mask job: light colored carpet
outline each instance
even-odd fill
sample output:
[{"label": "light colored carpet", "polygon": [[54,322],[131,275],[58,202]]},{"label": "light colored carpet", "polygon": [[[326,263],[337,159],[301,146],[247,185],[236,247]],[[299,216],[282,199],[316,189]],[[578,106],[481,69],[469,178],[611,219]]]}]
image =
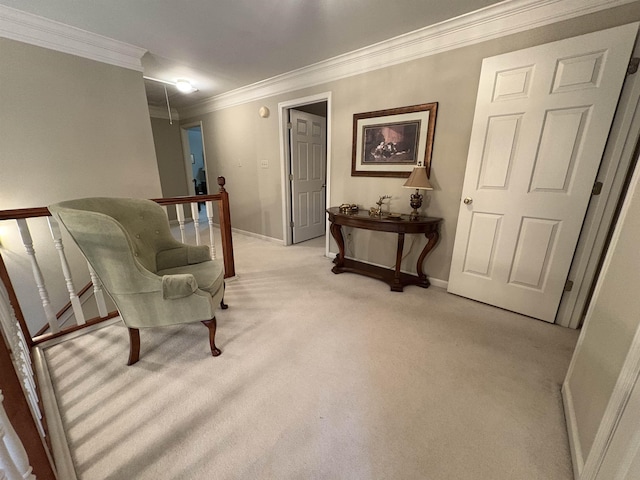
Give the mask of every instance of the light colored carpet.
[{"label": "light colored carpet", "polygon": [[120,323],[49,348],[46,353],[77,471],[83,480],[204,479],[519,479],[570,480],[572,476],[560,389],[578,333],[451,295],[438,288],[409,287],[402,293],[391,292],[386,284],[357,275],[330,273],[331,261],[323,256],[323,240],[290,247],[235,235],[238,278],[228,282],[226,300],[231,308],[218,314],[218,345],[224,353],[216,359],[209,355],[206,328],[200,324],[141,331],[141,361],[127,368],[128,339],[126,330]]}]

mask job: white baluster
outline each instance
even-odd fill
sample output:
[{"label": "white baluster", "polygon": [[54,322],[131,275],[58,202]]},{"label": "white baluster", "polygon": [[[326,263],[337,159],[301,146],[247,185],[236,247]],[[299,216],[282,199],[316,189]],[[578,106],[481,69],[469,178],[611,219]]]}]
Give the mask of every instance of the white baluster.
[{"label": "white baluster", "polygon": [[0,473],[3,479],[10,480],[22,480],[20,473],[13,460],[4,442],[5,433],[4,429],[2,425],[0,425]]},{"label": "white baluster", "polygon": [[190,204],[192,216],[194,224],[196,243],[196,245],[200,245],[201,243],[200,239],[199,220],[198,204],[199,203],[195,202],[190,203]]},{"label": "white baluster", "polygon": [[211,256],[212,260],[216,258],[216,252],[214,234],[213,206],[213,201],[206,201],[206,209],[208,221],[209,229],[210,242]]},{"label": "white baluster", "polygon": [[11,351],[11,356],[16,373],[21,380],[26,394],[30,409],[37,420],[37,425],[41,435],[44,435],[44,429],[41,422],[42,416],[39,407],[34,374],[31,364],[31,359],[28,346],[12,307],[10,303],[8,294],[5,287],[0,282],[0,325],[9,344]]},{"label": "white baluster", "polygon": [[39,266],[36,258],[31,235],[25,218],[16,220],[25,249],[30,259],[33,273],[46,317],[52,332],[56,333],[60,331],[58,321],[55,314],[52,309],[42,273]]},{"label": "white baluster", "polygon": [[88,263],[88,267],[91,279],[93,286],[94,297],[96,301],[100,317],[105,318],[108,314],[108,309],[107,309],[103,290],[101,281],[100,280],[92,266]]},{"label": "white baluster", "polygon": [[182,204],[176,204],[175,206],[176,210],[176,214],[181,234],[181,239],[182,243],[186,243],[185,238],[185,216],[183,206]]},{"label": "white baluster", "polygon": [[71,272],[64,250],[61,231],[58,222],[52,217],[48,217],[48,221],[50,230],[55,247],[59,254],[62,269],[66,284],[67,289],[76,321],[77,325],[82,325],[86,324],[84,314],[80,300],[77,295],[73,281]]},{"label": "white baluster", "polygon": [[10,480],[35,480],[36,478],[32,473],[32,468],[29,464],[28,457],[26,451],[9,420],[2,403],[4,398],[0,390],[0,466],[4,471]]}]

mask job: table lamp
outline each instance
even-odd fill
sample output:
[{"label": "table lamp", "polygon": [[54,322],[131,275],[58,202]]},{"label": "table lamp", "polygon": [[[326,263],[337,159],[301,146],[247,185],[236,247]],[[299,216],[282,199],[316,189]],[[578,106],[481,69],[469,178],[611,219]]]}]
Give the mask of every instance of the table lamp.
[{"label": "table lamp", "polygon": [[420,165],[415,167],[407,180],[402,187],[416,189],[415,193],[412,193],[410,199],[410,205],[413,209],[410,215],[410,220],[416,220],[419,216],[418,210],[422,205],[423,196],[419,191],[420,189],[425,190],[433,190],[433,188],[428,180],[426,167]]}]

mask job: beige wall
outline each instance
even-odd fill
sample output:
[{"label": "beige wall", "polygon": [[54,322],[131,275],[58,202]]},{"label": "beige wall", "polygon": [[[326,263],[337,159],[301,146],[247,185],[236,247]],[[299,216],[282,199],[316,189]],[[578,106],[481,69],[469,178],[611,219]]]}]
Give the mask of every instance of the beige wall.
[{"label": "beige wall", "polygon": [[625,360],[630,351],[631,343],[640,325],[640,276],[638,268],[640,264],[640,249],[637,244],[640,233],[640,186],[637,185],[640,174],[639,169],[635,176],[635,191],[628,196],[627,214],[618,223],[616,229],[619,236],[612,247],[609,264],[605,268],[601,277],[580,338],[566,383],[571,392],[579,440],[585,460],[588,456],[604,413]]},{"label": "beige wall", "polygon": [[[10,40],[0,38],[0,209],[44,206],[65,199],[90,196],[160,197],[161,191],[142,73]],[[13,222],[0,222],[2,251],[30,325],[38,328],[45,323],[30,267]],[[36,252],[46,279],[53,308],[57,312],[68,300],[59,263],[45,221],[30,221]],[[89,280],[82,259],[73,249],[72,241],[66,241],[65,246],[74,270],[84,273],[75,279],[78,289]]]},{"label": "beige wall", "polygon": [[188,195],[187,180],[183,155],[180,127],[178,122],[169,123],[169,120],[162,118],[155,118],[151,117],[151,124],[163,197],[168,197]]},{"label": "beige wall", "polygon": [[0,126],[2,133],[0,164],[2,175],[0,197],[2,208],[38,206],[69,198],[94,195],[126,195],[138,197],[158,196],[161,192],[143,81],[141,73],[5,39],[0,39]]},{"label": "beige wall", "polygon": [[[226,178],[226,188],[230,195],[232,227],[274,238],[282,238],[281,187],[281,171],[279,153],[277,103],[270,99],[268,101],[254,102],[208,114],[202,117],[202,131],[205,147],[208,178],[211,184],[219,175]],[[266,104],[272,113],[267,119],[259,117],[258,108]],[[269,162],[269,168],[261,168],[260,163],[263,158]],[[215,183],[208,189],[215,194]],[[193,120],[181,120],[181,124],[191,123]]]},{"label": "beige wall", "polygon": [[[488,57],[626,23],[640,19],[640,1],[629,5],[417,60],[306,89],[226,109],[183,121],[202,120],[210,173],[226,177],[231,200],[232,222],[234,227],[282,240],[281,170],[279,156],[277,103],[329,91],[332,95],[331,190],[329,194],[333,206],[345,202],[356,203],[365,208],[372,207],[380,195],[392,194],[391,211],[409,213],[409,191],[402,187],[403,179],[351,177],[352,120],[355,113],[433,102],[439,102],[431,172],[434,189],[422,209],[431,216],[442,217],[441,240],[425,262],[425,270],[432,278],[448,280],[460,199],[482,59]],[[354,230],[349,255],[383,265],[393,265],[396,239],[393,235]],[[425,240],[416,236],[416,242],[403,264],[403,268],[415,271],[415,263]],[[259,118],[257,111],[263,104],[273,112],[268,119]],[[260,169],[260,162],[263,158],[269,161],[269,169]],[[409,239],[404,246],[407,250],[412,243]]]}]

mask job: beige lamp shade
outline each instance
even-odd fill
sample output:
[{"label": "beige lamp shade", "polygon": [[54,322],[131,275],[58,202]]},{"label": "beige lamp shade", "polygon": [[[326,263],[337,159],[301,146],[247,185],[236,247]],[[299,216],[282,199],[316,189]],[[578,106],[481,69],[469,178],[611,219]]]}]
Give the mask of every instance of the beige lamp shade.
[{"label": "beige lamp shade", "polygon": [[429,190],[433,190],[433,188],[428,180],[426,167],[415,167],[405,183],[404,183],[403,187],[417,189]]}]

